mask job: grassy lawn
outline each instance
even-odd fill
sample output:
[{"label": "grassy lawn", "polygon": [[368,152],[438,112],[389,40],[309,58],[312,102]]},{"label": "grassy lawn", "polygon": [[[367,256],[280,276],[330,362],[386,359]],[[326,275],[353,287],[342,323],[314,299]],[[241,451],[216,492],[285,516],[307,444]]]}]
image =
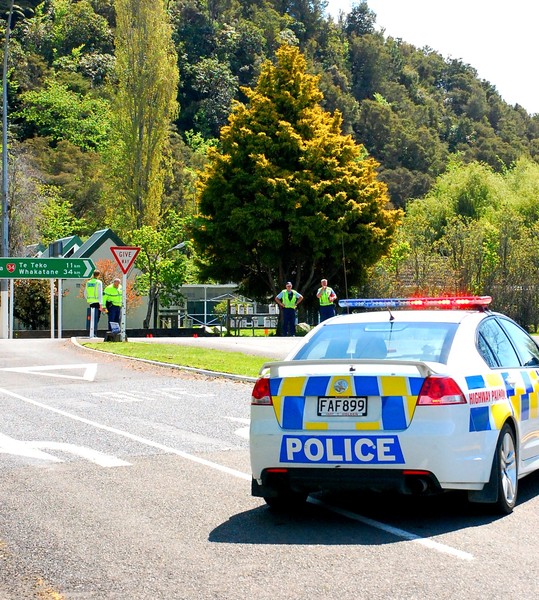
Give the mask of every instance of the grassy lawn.
[{"label": "grassy lawn", "polygon": [[256,377],[262,364],[276,359],[269,357],[247,355],[239,352],[232,352],[175,345],[154,343],[150,344],[131,342],[105,343],[90,343],[82,342],[83,347],[95,349],[105,352],[131,357],[208,370],[244,376]]}]

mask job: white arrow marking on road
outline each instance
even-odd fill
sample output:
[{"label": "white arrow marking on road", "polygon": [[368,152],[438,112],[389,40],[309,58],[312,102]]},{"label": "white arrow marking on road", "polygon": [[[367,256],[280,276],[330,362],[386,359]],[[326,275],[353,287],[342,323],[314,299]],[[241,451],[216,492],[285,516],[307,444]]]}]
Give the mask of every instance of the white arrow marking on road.
[{"label": "white arrow marking on road", "polygon": [[55,442],[44,441],[42,442],[28,442],[35,448],[39,448],[51,450],[57,450],[78,456],[103,467],[108,467],[129,466],[130,463],[118,458],[87,447],[75,445],[75,444]]},{"label": "white arrow marking on road", "polygon": [[[14,372],[41,375],[51,377],[74,379],[81,380],[94,381],[97,370],[97,363],[91,364],[80,364],[58,365],[38,366],[22,367],[4,368],[0,369],[2,371]],[[52,371],[65,370],[75,370],[73,369],[83,370],[84,372],[83,376],[77,375],[70,375],[52,372]]]},{"label": "white arrow marking on road", "polygon": [[22,442],[0,433],[0,452],[14,455],[43,460],[47,460],[53,462],[63,462],[61,459],[33,448],[26,442]]},{"label": "white arrow marking on road", "polygon": [[48,441],[20,441],[0,433],[0,452],[30,458],[45,460],[52,462],[64,462],[63,460],[41,451],[40,449],[55,450],[69,453],[78,456],[103,467],[108,467],[127,466],[131,464],[118,458],[89,448],[72,444]]}]

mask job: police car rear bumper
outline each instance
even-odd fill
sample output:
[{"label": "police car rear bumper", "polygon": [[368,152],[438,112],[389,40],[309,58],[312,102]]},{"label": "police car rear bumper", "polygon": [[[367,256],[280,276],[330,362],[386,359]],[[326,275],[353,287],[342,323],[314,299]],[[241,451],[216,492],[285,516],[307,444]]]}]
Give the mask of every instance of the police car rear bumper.
[{"label": "police car rear bumper", "polygon": [[424,472],[417,473],[396,469],[349,469],[335,468],[331,469],[301,468],[284,469],[267,469],[262,472],[260,480],[252,479],[252,496],[270,498],[288,492],[304,493],[329,492],[384,491],[392,491],[408,495],[430,495],[440,493],[442,489],[437,479],[432,473]]}]

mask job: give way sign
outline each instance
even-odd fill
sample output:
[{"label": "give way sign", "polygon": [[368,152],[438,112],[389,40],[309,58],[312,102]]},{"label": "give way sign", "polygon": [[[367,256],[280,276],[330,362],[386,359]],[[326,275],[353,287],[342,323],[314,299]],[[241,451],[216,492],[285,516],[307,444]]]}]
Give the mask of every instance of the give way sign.
[{"label": "give way sign", "polygon": [[110,249],[114,256],[123,273],[123,274],[127,274],[129,270],[133,264],[141,248],[137,247],[121,246],[123,247],[111,247]]}]

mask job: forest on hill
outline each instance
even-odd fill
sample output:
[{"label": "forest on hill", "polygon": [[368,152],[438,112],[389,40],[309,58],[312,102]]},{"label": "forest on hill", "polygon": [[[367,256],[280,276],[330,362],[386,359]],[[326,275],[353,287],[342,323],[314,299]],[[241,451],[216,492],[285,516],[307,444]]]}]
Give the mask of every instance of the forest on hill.
[{"label": "forest on hill", "polygon": [[[272,59],[283,39],[295,43],[306,56],[310,72],[319,75],[324,109],[342,111],[344,132],[352,134],[380,164],[380,178],[388,184],[393,206],[404,207],[409,199],[423,197],[446,167],[452,153],[459,153],[465,162],[481,161],[500,173],[522,156],[539,158],[539,115],[531,116],[520,106],[508,106],[489,82],[479,79],[473,66],[442,56],[433,49],[419,49],[400,39],[386,38],[375,30],[376,16],[363,1],[337,23],[325,15],[323,0],[171,0],[167,4],[171,19],[180,77],[177,93],[180,109],[175,120],[174,156],[176,165],[167,185],[168,200],[186,210],[192,207],[190,171],[201,159],[194,154],[209,140],[219,137],[220,128],[227,123],[233,100],[245,101],[241,86],[253,87],[264,59]],[[25,3],[34,6],[34,12],[16,20],[11,42],[9,81],[10,132],[20,154],[38,171],[42,181],[54,186],[59,195],[72,203],[75,217],[84,218],[89,232],[103,217],[96,163],[107,142],[107,105],[111,97],[115,59],[115,0],[49,0]]]},{"label": "forest on hill", "polygon": [[[434,48],[416,48],[404,40],[391,38],[376,30],[376,16],[364,0],[336,22],[325,14],[325,0],[169,0],[163,4],[172,47],[166,57],[176,56],[178,79],[170,65],[168,109],[170,116],[165,170],[162,176],[162,215],[171,210],[185,218],[198,213],[198,173],[206,165],[208,148],[218,146],[223,126],[227,125],[236,102],[247,103],[246,89],[254,89],[268,60],[275,64],[277,51],[284,43],[299,49],[323,96],[319,103],[326,112],[342,114],[342,134],[349,135],[376,162],[378,179],[387,185],[390,207],[412,213],[417,224],[421,209],[408,210],[416,200],[437,198],[454,169],[463,169],[464,179],[489,194],[489,185],[516,187],[507,179],[517,165],[535,182],[533,167],[539,159],[539,115],[530,115],[520,105],[507,105],[490,82],[480,79],[472,65],[440,55]],[[129,0],[27,0],[19,2],[10,38],[8,82],[10,170],[10,243],[12,255],[19,255],[26,245],[40,241],[45,244],[66,232],[85,236],[107,224],[125,235],[134,228],[132,222],[122,223],[121,199],[114,186],[118,123],[112,109],[121,89],[118,64],[128,73],[120,48],[118,15],[129,8]],[[390,273],[395,287],[404,283],[396,276],[404,271],[406,285],[426,288],[438,285],[436,277],[429,282],[419,276],[420,264],[437,263],[415,259],[415,270],[410,268],[410,248],[436,249],[437,255],[451,256],[447,240],[439,241],[445,227],[463,212],[454,206],[428,226],[438,231],[434,238],[410,239],[410,229],[404,231],[384,263],[370,273],[375,289],[387,288]],[[487,281],[476,273],[462,275],[466,259],[460,256],[454,286],[481,291]],[[161,2],[137,0],[137,6],[158,18],[151,33],[161,25]],[[475,218],[484,215],[473,196],[466,205]],[[500,285],[493,264],[489,265],[489,285]],[[522,226],[529,227],[536,212],[528,207]],[[5,11],[10,1],[2,0],[0,5]],[[470,239],[484,239],[476,231]],[[338,284],[343,274],[335,274]],[[469,195],[469,187],[460,196]]]}]

